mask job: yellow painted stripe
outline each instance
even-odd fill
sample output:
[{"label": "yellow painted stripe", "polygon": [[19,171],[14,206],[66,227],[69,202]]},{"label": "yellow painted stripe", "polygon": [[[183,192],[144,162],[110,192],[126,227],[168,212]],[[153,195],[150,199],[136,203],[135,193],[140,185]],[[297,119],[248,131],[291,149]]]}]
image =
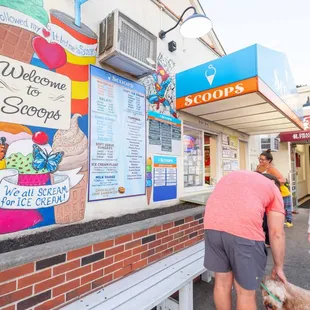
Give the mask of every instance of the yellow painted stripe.
[{"label": "yellow painted stripe", "polygon": [[67,58],[67,62],[71,64],[81,65],[85,65],[94,64],[96,63],[96,57],[93,56],[91,57],[78,56],[74,55],[71,53],[67,51],[66,50]]},{"label": "yellow painted stripe", "polygon": [[88,81],[86,82],[80,82],[72,81],[72,99],[84,99],[88,98]]}]

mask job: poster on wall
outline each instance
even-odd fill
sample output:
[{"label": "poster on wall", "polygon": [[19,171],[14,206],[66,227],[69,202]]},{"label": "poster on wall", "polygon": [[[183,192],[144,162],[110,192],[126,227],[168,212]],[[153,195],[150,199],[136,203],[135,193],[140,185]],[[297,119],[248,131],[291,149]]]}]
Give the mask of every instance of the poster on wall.
[{"label": "poster on wall", "polygon": [[149,147],[148,149],[150,153],[180,155],[182,142],[181,141],[181,121],[168,116],[164,115],[154,112],[148,112],[148,139]]},{"label": "poster on wall", "polygon": [[222,149],[223,149],[222,153],[222,157],[225,158],[231,158],[231,148],[228,146],[223,145]]},{"label": "poster on wall", "polygon": [[238,137],[224,134],[222,134],[222,155],[223,161],[222,165],[223,167],[223,171],[233,171],[238,170],[239,166],[238,155],[239,140]]},{"label": "poster on wall", "polygon": [[231,163],[231,170],[234,171],[238,170],[239,166],[239,164],[238,160],[232,160]]},{"label": "poster on wall", "polygon": [[231,171],[232,169],[231,164],[231,160],[225,160],[227,159],[223,160],[223,171]]},{"label": "poster on wall", "polygon": [[175,106],[176,106],[175,91],[175,75],[174,71],[175,63],[170,59],[162,54],[159,54],[157,61],[158,65],[156,70],[153,74],[142,79],[140,81],[146,88],[146,92],[148,116],[148,138],[149,150],[151,153],[180,156],[181,154],[181,122],[178,117]]},{"label": "poster on wall", "polygon": [[230,145],[230,141],[229,143],[230,140],[228,135],[224,134],[222,134],[222,145],[226,145],[224,146],[229,145]]},{"label": "poster on wall", "polygon": [[80,1],[76,12],[77,16],[70,16],[70,12],[61,12],[52,1],[30,1],[0,1],[0,58],[0,200],[0,234],[4,234],[56,224],[74,223],[84,219],[87,189],[88,167],[88,65],[96,62],[97,35],[81,20],[83,16]]},{"label": "poster on wall", "polygon": [[234,136],[229,136],[229,140],[230,144],[229,143],[230,147],[231,147],[235,149],[237,149],[239,144],[239,140],[238,137]]},{"label": "poster on wall", "polygon": [[177,197],[177,157],[159,156],[154,156],[153,178],[154,182],[153,197],[153,201],[156,202],[174,199],[178,198]]},{"label": "poster on wall", "polygon": [[145,98],[145,87],[133,81],[127,79],[94,66],[90,66],[90,128],[89,169],[90,173],[89,182],[89,201],[94,201],[132,196],[145,195],[146,173],[146,121]]}]

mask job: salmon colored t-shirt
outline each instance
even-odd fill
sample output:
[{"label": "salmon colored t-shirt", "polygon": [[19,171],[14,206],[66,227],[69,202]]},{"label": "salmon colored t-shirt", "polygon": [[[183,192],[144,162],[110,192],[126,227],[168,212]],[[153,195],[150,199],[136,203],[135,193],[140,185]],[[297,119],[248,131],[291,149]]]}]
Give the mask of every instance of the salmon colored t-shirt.
[{"label": "salmon colored t-shirt", "polygon": [[262,226],[264,212],[275,211],[285,214],[283,202],[280,191],[272,181],[257,172],[243,171],[236,171],[230,173],[222,178],[218,183],[208,200],[206,206],[204,220],[204,228],[213,230],[226,232],[233,235],[256,241],[264,241],[265,237]]}]

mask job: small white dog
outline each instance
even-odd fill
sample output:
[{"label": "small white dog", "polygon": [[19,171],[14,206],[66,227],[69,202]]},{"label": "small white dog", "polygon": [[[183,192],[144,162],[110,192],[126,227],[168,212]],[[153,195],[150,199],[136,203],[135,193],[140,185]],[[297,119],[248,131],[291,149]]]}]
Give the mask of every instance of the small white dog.
[{"label": "small white dog", "polygon": [[283,282],[272,280],[269,276],[263,280],[262,285],[263,302],[266,309],[271,310],[310,310],[310,291],[301,288],[293,285],[289,283],[286,286]]}]

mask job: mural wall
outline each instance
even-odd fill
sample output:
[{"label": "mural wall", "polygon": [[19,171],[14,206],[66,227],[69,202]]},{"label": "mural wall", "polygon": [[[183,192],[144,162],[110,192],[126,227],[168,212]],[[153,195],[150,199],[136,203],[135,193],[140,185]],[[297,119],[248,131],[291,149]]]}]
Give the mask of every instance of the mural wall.
[{"label": "mural wall", "polygon": [[87,188],[88,136],[88,65],[96,62],[97,35],[81,21],[81,4],[88,0],[75,0],[75,16],[70,16],[63,12],[53,9],[46,11],[42,0],[22,0],[18,1],[0,0],[0,164],[0,234],[4,234],[54,224],[63,224],[79,221],[84,218]]}]

